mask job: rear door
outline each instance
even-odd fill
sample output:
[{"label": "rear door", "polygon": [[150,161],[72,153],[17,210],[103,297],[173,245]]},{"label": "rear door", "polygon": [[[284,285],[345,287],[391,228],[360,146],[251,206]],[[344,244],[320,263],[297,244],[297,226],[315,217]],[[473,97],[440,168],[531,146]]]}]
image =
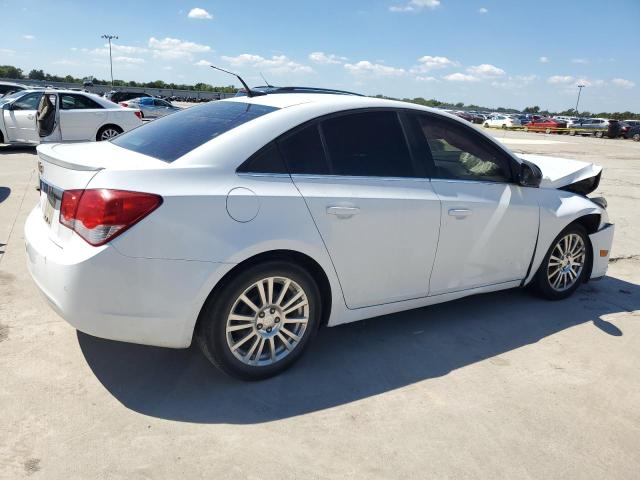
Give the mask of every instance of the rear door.
[{"label": "rear door", "polygon": [[348,308],[357,308],[423,297],[428,294],[430,274],[436,252],[440,223],[440,203],[424,172],[410,154],[398,112],[391,110],[369,110],[342,113],[305,126],[282,138],[278,144],[295,184],[303,196],[336,269]]},{"label": "rear door", "polygon": [[511,162],[515,162],[502,150],[472,128],[438,115],[418,114],[414,117],[423,136],[421,140],[427,142],[431,158],[426,158],[433,168],[431,184],[442,204],[442,217],[438,250],[430,282],[430,296],[524,279],[533,254],[538,231],[539,211],[535,189],[521,187],[513,181]]},{"label": "rear door", "polygon": [[106,123],[107,119],[107,111],[99,104],[85,95],[65,93],[60,93],[60,124],[63,141],[84,141],[96,139],[96,133],[100,127]]},{"label": "rear door", "polygon": [[2,110],[4,122],[7,132],[9,142],[32,143],[37,144],[39,141],[36,122],[36,115],[38,106],[42,93],[40,92],[35,92],[26,94],[12,104],[10,109],[6,109]]}]

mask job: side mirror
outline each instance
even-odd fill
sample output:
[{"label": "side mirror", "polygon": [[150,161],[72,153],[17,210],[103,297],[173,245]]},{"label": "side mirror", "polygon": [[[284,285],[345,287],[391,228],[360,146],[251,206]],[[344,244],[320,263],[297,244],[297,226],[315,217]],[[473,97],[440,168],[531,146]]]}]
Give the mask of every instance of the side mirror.
[{"label": "side mirror", "polygon": [[538,188],[542,180],[542,173],[539,167],[532,163],[522,159],[522,163],[520,165],[520,170],[518,176],[518,181],[521,186]]}]

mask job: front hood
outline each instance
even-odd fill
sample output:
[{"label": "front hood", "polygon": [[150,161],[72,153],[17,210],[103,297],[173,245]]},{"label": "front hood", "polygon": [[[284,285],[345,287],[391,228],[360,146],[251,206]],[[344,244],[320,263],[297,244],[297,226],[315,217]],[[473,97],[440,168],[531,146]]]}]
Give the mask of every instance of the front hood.
[{"label": "front hood", "polygon": [[[563,188],[578,184],[581,186],[579,193],[589,193],[597,188],[602,170],[602,167],[594,164],[571,159],[529,154],[523,154],[518,156],[536,165],[541,169],[543,177],[539,188],[563,189],[572,190],[571,188]],[[584,191],[586,186],[588,191]]]}]

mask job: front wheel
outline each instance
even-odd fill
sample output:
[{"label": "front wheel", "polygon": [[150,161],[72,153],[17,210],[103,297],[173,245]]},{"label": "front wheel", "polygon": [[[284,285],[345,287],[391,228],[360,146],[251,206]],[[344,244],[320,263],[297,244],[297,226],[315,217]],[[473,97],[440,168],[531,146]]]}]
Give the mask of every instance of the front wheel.
[{"label": "front wheel", "polygon": [[489,128],[489,124],[488,123],[484,123],[484,127],[487,128]]},{"label": "front wheel", "polygon": [[640,142],[640,134],[634,134],[632,137],[633,140],[637,142]]},{"label": "front wheel", "polygon": [[222,371],[234,377],[245,380],[258,380],[274,376],[292,365],[301,355],[317,330],[321,316],[320,294],[316,283],[306,270],[294,264],[282,261],[270,261],[249,268],[224,285],[221,290],[208,300],[200,316],[196,337],[205,356]]},{"label": "front wheel", "polygon": [[584,228],[578,224],[573,224],[568,227],[557,236],[543,260],[531,284],[542,297],[552,300],[557,300],[569,297],[579,286],[584,280],[587,273],[587,267],[590,263],[592,254],[587,234]]}]

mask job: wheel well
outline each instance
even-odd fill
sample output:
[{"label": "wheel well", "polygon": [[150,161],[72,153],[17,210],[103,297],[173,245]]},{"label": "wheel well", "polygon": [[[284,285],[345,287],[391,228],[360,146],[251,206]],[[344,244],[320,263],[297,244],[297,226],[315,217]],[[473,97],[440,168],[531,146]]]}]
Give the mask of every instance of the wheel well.
[{"label": "wheel well", "polygon": [[119,126],[115,124],[105,124],[99,128],[96,134],[96,140],[99,140],[99,137],[103,130],[104,130],[107,128],[112,127],[120,131],[121,134],[124,130]]},{"label": "wheel well", "polygon": [[[596,233],[600,224],[601,216],[598,214],[590,214],[579,218],[574,221],[573,223],[579,224],[584,227],[588,235]],[[591,277],[591,273],[593,266],[593,257],[595,253],[592,246],[590,240],[588,244],[591,250],[591,253],[588,264],[586,265],[586,269],[588,273],[585,277],[584,282],[587,283]]]},{"label": "wheel well", "polygon": [[[305,268],[311,275],[317,283],[320,291],[322,307],[322,312],[320,325],[325,326],[329,319],[332,303],[331,287],[327,276],[322,267],[313,259],[307,255],[302,253],[290,250],[275,250],[261,253],[247,259],[239,263],[223,276],[223,277],[215,286],[207,298],[205,304],[219,292],[223,289],[226,284],[241,271],[247,268],[257,264],[272,260],[282,260],[290,262]],[[195,332],[200,322],[200,316],[199,314],[194,330]]]}]

